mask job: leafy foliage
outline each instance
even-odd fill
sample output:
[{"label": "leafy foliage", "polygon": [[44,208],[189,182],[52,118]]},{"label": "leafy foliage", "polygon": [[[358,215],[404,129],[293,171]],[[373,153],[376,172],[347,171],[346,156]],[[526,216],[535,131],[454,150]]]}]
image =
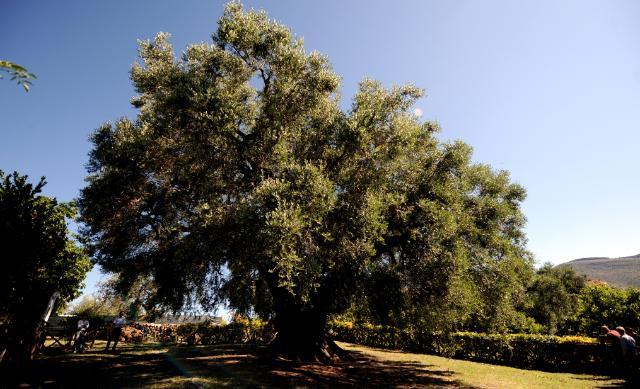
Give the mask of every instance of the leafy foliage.
[{"label": "leafy foliage", "polygon": [[83,296],[81,300],[68,309],[67,313],[84,319],[99,318],[106,316],[117,316],[121,307],[119,304],[104,300],[95,296]]},{"label": "leafy foliage", "polygon": [[602,283],[591,283],[586,286],[581,295],[581,309],[576,316],[576,321],[579,323],[577,327],[579,332],[588,334],[597,333],[601,325],[606,325],[612,328],[619,326],[630,327],[636,329],[640,329],[640,289],[634,288],[630,288],[626,289],[613,287]]},{"label": "leafy foliage", "polygon": [[581,308],[580,294],[585,285],[585,277],[580,275],[576,274],[574,270],[568,267],[555,267],[551,264],[547,263],[538,270],[528,290],[531,300],[531,306],[527,311],[538,323],[542,324],[545,332],[550,334],[554,334],[579,313]]},{"label": "leafy foliage", "polygon": [[39,194],[45,184],[44,177],[35,185],[28,182],[28,176],[20,176],[17,172],[7,175],[0,170],[0,246],[4,249],[3,259],[0,263],[0,320],[9,326],[9,337],[20,344],[24,351],[33,340],[34,331],[52,294],[58,291],[61,301],[68,301],[76,297],[87,272],[90,268],[90,261],[86,254],[71,237],[67,227],[66,220],[75,216],[75,208],[73,204],[60,204],[54,199]]},{"label": "leafy foliage", "polygon": [[156,288],[153,280],[141,276],[132,283],[123,286],[120,278],[116,276],[112,276],[101,282],[99,285],[96,298],[102,305],[109,306],[114,313],[122,311],[127,312],[127,317],[133,320],[138,320],[143,319],[147,321],[151,321],[165,313],[156,302]]},{"label": "leafy foliage", "polygon": [[132,104],[140,110],[135,121],[124,119],[100,127],[92,136],[88,183],[79,202],[87,241],[95,260],[107,271],[118,273],[124,287],[141,277],[154,281],[158,303],[177,309],[193,301],[210,308],[225,298],[233,308],[274,319],[280,335],[290,332],[287,323],[296,322],[309,333],[323,332],[327,314],[343,312],[352,304],[356,295],[375,298],[390,293],[407,309],[391,313],[388,305],[369,301],[379,317],[399,322],[452,327],[475,312],[480,328],[503,329],[514,319],[516,303],[522,299],[532,266],[522,230],[525,220],[519,208],[525,189],[509,180],[508,173],[471,163],[471,148],[460,142],[441,144],[434,135],[439,129],[436,123],[422,123],[412,114],[411,107],[424,93],[412,85],[388,88],[373,80],[363,80],[348,112],[339,109],[339,79],[323,55],[305,52],[303,43],[284,26],[269,20],[264,12],[245,12],[237,2],[228,4],[212,43],[189,46],[180,59],[175,58],[166,33],[140,44],[141,63],[135,65],[130,74],[138,93]]},{"label": "leafy foliage", "polygon": [[[467,332],[445,333],[436,333],[386,326],[337,321],[329,321],[329,327],[333,337],[342,341],[377,347],[407,350],[495,364],[555,371],[597,371],[608,367],[609,354],[607,348],[598,344],[596,339],[587,337],[514,334],[487,334]],[[206,324],[184,324],[177,327],[176,332],[182,342],[205,345],[239,343],[266,343],[274,336],[273,329],[267,323],[257,320],[236,322],[222,326]]]},{"label": "leafy foliage", "polygon": [[[28,70],[24,67],[15,63],[5,60],[0,60],[0,71],[3,71],[9,74],[11,81],[15,80],[19,86],[20,85],[28,92],[30,89],[32,81],[30,80],[37,78],[34,74],[28,72]],[[0,74],[0,78],[3,78],[2,74]]]},{"label": "leafy foliage", "polygon": [[440,355],[494,364],[501,364],[523,368],[531,368],[554,371],[596,371],[612,367],[610,353],[606,346],[598,344],[594,338],[573,336],[563,337],[544,335],[512,334],[489,334],[470,332],[440,333],[367,324],[354,324],[350,322],[332,321],[329,326],[336,339],[348,342],[376,347],[399,349]]},{"label": "leafy foliage", "polygon": [[20,175],[16,172],[6,175],[0,170],[0,241],[7,255],[3,261],[0,273],[0,317],[13,317],[15,313],[28,309],[35,311],[38,316],[54,291],[60,292],[61,300],[69,300],[77,296],[79,288],[90,266],[89,260],[84,252],[72,239],[66,225],[66,219],[75,217],[75,204],[62,204],[53,199],[39,194],[45,184],[44,177],[35,185],[28,183],[28,177]]}]

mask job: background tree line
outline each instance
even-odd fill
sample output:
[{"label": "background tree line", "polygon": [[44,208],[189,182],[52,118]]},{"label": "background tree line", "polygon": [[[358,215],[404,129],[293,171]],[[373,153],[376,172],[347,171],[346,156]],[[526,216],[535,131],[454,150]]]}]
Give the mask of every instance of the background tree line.
[{"label": "background tree line", "polygon": [[[394,288],[394,280],[384,279],[379,274],[373,274],[368,282],[380,284],[379,293],[363,294],[358,296],[346,314],[339,315],[339,319],[357,322],[408,328],[418,330],[440,330],[443,322],[449,326],[449,331],[461,331],[563,335],[594,335],[601,325],[615,326],[622,325],[636,329],[640,328],[640,289],[614,287],[598,281],[588,281],[568,266],[554,266],[547,262],[537,270],[530,269],[529,276],[523,278],[521,284],[511,283],[510,288],[522,291],[521,298],[507,310],[493,311],[500,313],[490,321],[478,320],[479,312],[471,305],[468,312],[461,311],[455,306],[446,307],[440,311],[446,313],[439,319],[435,319],[432,325],[412,321],[411,311],[416,309],[407,302],[402,292]],[[502,323],[502,328],[495,327],[490,323]],[[426,306],[421,308],[427,310],[431,308]]]}]

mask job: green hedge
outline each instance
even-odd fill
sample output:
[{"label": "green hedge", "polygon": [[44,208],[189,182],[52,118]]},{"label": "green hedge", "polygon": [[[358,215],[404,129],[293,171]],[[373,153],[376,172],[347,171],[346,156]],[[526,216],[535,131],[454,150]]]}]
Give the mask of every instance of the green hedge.
[{"label": "green hedge", "polygon": [[[434,334],[373,325],[354,325],[350,322],[329,322],[329,332],[337,340],[369,346],[425,353],[494,364],[499,364],[522,368],[528,368],[552,371],[588,372],[610,370],[614,359],[609,348],[598,343],[595,339],[582,337],[565,337],[523,334],[487,334],[463,332],[448,334]],[[191,345],[197,344],[266,343],[273,339],[274,332],[272,327],[261,321],[243,321],[220,326],[211,324],[182,324],[177,327],[176,332],[181,341]]]},{"label": "green hedge", "polygon": [[336,340],[376,347],[397,349],[439,355],[461,359],[526,368],[554,371],[570,371],[579,372],[607,370],[612,368],[612,353],[607,346],[599,344],[595,339],[580,337],[567,337],[521,334],[492,334],[470,333],[435,334],[423,332],[415,332],[388,327],[368,325],[355,325],[343,322],[330,322],[330,331]]}]

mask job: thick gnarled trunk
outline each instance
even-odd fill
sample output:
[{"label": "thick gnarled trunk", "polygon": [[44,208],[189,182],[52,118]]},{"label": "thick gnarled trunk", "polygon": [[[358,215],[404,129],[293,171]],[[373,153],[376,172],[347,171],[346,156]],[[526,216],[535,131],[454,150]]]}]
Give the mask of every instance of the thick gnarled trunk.
[{"label": "thick gnarled trunk", "polygon": [[274,323],[277,334],[270,346],[273,353],[277,356],[300,361],[330,362],[339,360],[346,356],[346,352],[339,347],[330,338],[327,331],[327,315],[312,310],[280,309],[277,313]]}]

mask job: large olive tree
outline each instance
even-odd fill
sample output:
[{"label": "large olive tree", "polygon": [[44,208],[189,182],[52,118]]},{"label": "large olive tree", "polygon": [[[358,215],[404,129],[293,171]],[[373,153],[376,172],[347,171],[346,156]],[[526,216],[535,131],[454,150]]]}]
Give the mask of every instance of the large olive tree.
[{"label": "large olive tree", "polygon": [[348,112],[339,109],[339,80],[325,57],[315,52],[308,53],[287,27],[269,20],[263,12],[245,12],[238,3],[229,3],[210,44],[190,45],[180,59],[175,57],[167,34],[159,34],[154,41],[140,43],[141,63],[135,65],[130,74],[138,94],[131,103],[140,110],[135,120],[123,119],[102,126],[93,134],[87,187],[82,191],[80,205],[94,259],[107,271],[117,273],[123,288],[141,276],[154,281],[159,302],[177,309],[192,300],[209,307],[224,299],[233,307],[271,319],[277,331],[274,349],[299,358],[331,358],[338,348],[326,337],[325,325],[328,315],[346,310],[355,294],[377,283],[365,282],[372,275],[386,272],[398,280],[392,286],[422,313],[448,302],[461,311],[499,309],[514,296],[499,285],[514,283],[513,268],[529,266],[522,231],[524,220],[519,208],[525,190],[509,181],[508,174],[470,163],[471,148],[461,143],[441,144],[434,135],[437,124],[419,122],[410,109],[423,92],[412,85],[387,89],[375,81],[363,80]]}]

